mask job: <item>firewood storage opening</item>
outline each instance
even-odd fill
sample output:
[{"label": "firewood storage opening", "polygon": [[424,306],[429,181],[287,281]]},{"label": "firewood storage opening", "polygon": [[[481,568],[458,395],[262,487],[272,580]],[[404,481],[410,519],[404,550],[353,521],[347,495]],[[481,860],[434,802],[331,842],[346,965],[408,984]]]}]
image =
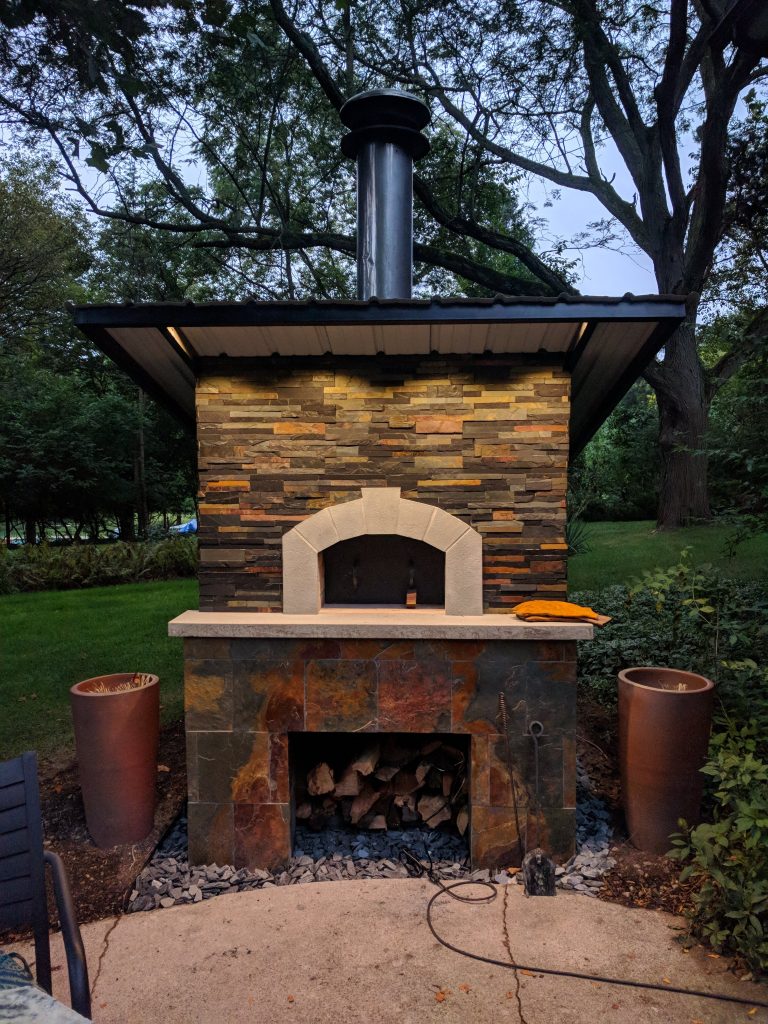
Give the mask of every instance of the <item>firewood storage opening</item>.
[{"label": "firewood storage opening", "polygon": [[292,809],[296,830],[308,829],[314,832],[330,829],[369,832],[388,830],[431,829],[462,837],[468,835],[470,778],[469,737],[465,735],[392,733],[355,735],[347,733],[292,733],[289,737]]}]

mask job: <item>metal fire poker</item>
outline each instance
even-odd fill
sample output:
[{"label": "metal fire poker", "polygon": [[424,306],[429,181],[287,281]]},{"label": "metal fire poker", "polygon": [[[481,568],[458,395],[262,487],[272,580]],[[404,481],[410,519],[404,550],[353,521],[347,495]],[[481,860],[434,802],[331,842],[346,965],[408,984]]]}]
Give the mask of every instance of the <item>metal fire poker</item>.
[{"label": "metal fire poker", "polygon": [[538,844],[539,840],[539,822],[541,814],[539,760],[539,740],[544,731],[544,725],[537,720],[530,723],[529,732],[534,742],[534,766],[535,776],[534,793],[535,797],[534,812],[536,846],[524,856],[522,863],[525,896],[556,896],[556,867],[553,861]]}]

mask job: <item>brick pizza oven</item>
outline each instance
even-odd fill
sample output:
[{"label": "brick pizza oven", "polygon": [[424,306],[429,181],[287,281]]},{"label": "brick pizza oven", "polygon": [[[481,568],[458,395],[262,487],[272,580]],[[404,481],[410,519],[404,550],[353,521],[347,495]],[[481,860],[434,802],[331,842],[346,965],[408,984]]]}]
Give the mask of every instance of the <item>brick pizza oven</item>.
[{"label": "brick pizza oven", "polygon": [[[511,612],[521,599],[566,597],[565,507],[568,465],[685,315],[680,297],[593,299],[577,296],[415,300],[410,296],[412,160],[426,152],[427,108],[416,98],[385,90],[351,99],[341,114],[350,131],[342,148],[358,162],[358,301],[81,306],[75,316],[82,329],[151,393],[198,430],[199,462],[200,609],[178,616],[168,630],[184,639],[190,860],[274,868],[290,857],[296,809],[291,751],[309,734],[330,750],[349,737],[435,736],[466,749],[470,852],[474,867],[514,863],[530,831],[559,859],[571,855],[575,831],[576,641],[590,638],[592,627],[581,623],[528,623]],[[533,803],[533,721],[540,722],[540,808]],[[508,713],[506,730],[499,714],[501,694]]]}]

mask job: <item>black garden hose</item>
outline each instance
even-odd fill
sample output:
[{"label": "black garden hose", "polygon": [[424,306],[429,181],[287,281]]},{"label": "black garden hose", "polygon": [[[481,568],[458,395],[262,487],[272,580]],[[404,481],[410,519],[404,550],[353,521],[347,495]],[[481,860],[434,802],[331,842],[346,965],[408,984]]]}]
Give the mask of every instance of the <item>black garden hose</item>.
[{"label": "black garden hose", "polygon": [[[427,924],[434,938],[446,948],[462,956],[484,963],[502,968],[613,985],[675,994],[754,1007],[768,1008],[768,1001],[764,1001],[661,984],[624,979],[499,960],[462,949],[450,943],[437,932],[432,919],[432,907],[441,896],[446,895],[462,903],[488,904],[497,898],[498,890],[491,882],[464,880],[445,885],[429,859],[429,865],[425,866],[406,846],[401,850],[401,860],[412,877],[426,877],[439,888],[429,900],[426,910]],[[491,890],[490,894],[477,897],[456,894],[454,890],[460,887],[469,885],[482,887]]]}]

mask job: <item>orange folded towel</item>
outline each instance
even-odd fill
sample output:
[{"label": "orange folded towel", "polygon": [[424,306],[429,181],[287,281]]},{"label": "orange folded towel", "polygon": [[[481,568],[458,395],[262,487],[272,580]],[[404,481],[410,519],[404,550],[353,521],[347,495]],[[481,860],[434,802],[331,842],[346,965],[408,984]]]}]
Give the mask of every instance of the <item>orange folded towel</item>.
[{"label": "orange folded towel", "polygon": [[517,605],[512,610],[517,616],[523,618],[534,617],[544,619],[552,618],[563,619],[578,619],[597,620],[602,617],[591,608],[569,602],[542,600],[530,600]]}]

